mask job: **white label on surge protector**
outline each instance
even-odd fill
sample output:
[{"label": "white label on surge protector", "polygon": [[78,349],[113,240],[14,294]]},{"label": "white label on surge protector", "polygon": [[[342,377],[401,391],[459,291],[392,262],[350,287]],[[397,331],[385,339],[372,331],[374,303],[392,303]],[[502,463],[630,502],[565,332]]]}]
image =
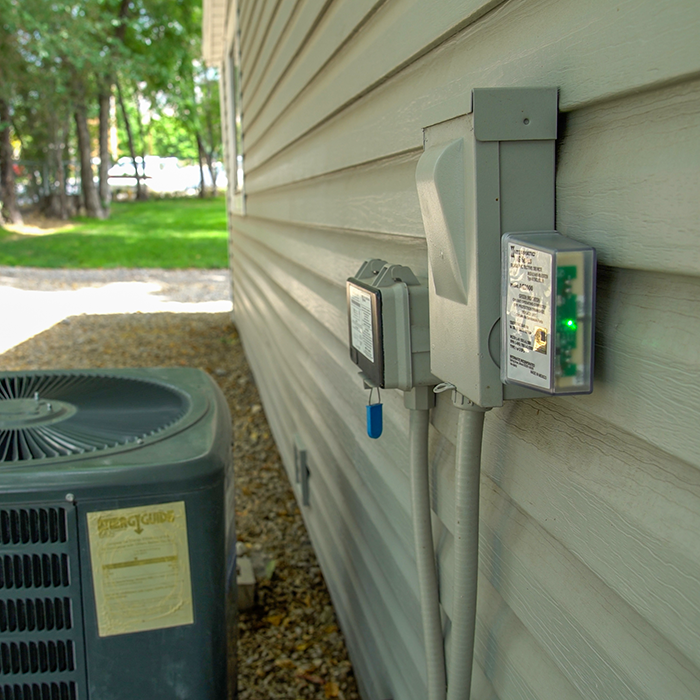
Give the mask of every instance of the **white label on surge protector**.
[{"label": "white label on surge protector", "polygon": [[553,255],[518,244],[508,243],[508,275],[506,317],[506,373],[507,379],[544,389],[551,389],[551,354],[555,340],[552,336],[552,295],[553,281],[552,277]]},{"label": "white label on surge protector", "polygon": [[374,363],[373,333],[372,320],[372,295],[368,292],[351,285],[350,284],[351,326],[351,345],[368,359]]}]

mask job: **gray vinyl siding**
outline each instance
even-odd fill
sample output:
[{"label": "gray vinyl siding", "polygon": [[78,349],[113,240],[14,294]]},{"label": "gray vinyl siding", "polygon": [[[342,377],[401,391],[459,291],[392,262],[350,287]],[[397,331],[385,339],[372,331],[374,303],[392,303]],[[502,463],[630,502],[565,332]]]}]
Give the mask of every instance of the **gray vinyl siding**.
[{"label": "gray vinyl siding", "polygon": [[[385,430],[381,440],[368,440],[363,422],[367,395],[348,354],[345,282],[366,258],[382,258],[427,274],[426,248],[414,173],[422,148],[422,128],[468,112],[473,87],[558,86],[561,113],[557,160],[557,227],[563,233],[597,247],[599,261],[595,391],[591,396],[522,401],[486,414],[482,477],[478,611],[473,689],[475,700],[696,700],[700,695],[700,78],[700,4],[687,0],[610,2],[606,0],[440,0],[240,0],[246,215],[230,210],[235,317],[290,479],[294,481],[294,434],[300,436],[310,452],[310,506],[301,508],[340,618],[365,700],[425,700],[425,669],[412,533],[407,446],[408,417],[399,391],[383,391]],[[441,395],[432,417],[430,446],[435,535],[446,624],[452,605],[453,561],[455,412],[447,395]]]}]

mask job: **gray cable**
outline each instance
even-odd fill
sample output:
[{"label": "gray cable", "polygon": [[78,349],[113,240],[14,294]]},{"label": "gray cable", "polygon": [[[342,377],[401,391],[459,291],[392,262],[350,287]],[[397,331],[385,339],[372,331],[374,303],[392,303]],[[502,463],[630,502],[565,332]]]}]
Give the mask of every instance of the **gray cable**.
[{"label": "gray cable", "polygon": [[432,533],[428,451],[429,410],[410,409],[409,432],[410,474],[411,482],[413,526],[421,605],[421,609],[427,669],[428,700],[444,700],[446,691],[444,644],[439,602],[438,582]]},{"label": "gray cable", "polygon": [[448,700],[468,700],[470,696],[474,643],[478,565],[480,468],[484,415],[484,409],[473,405],[455,392],[454,404],[460,409],[458,424],[455,467],[455,498],[454,565],[455,577],[451,635],[451,652],[449,670]]}]

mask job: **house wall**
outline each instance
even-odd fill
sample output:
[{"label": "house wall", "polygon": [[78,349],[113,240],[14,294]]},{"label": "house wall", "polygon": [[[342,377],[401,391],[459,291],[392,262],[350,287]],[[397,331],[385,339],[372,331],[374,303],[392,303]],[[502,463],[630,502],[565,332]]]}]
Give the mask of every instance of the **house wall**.
[{"label": "house wall", "polygon": [[[591,396],[515,401],[487,413],[482,464],[479,583],[473,697],[477,700],[696,700],[700,695],[700,311],[700,4],[686,0],[587,0],[439,0],[239,0],[245,205],[230,193],[234,313],[286,469],[294,482],[294,435],[309,449],[310,504],[301,508],[338,613],[365,700],[424,700],[426,679],[411,520],[407,446],[408,417],[399,391],[383,391],[385,430],[379,441],[366,438],[364,420],[367,395],[348,355],[345,283],[365,259],[384,258],[427,276],[427,254],[414,176],[424,127],[468,112],[473,87],[558,86],[561,112],[557,159],[557,229],[598,249],[595,391]],[[444,393],[432,415],[430,446],[433,507],[442,603],[448,630],[452,605],[453,563],[455,411]],[[236,12],[229,4],[226,56],[230,49]],[[232,120],[231,99],[223,112]]]}]

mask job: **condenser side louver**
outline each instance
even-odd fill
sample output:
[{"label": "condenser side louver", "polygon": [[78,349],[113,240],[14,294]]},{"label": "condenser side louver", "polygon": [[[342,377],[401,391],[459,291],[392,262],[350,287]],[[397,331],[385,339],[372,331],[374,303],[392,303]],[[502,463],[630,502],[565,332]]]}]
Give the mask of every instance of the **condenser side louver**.
[{"label": "condenser side louver", "polygon": [[176,699],[219,700],[226,696],[225,552],[235,550],[235,532],[229,522],[227,543],[224,486],[230,462],[230,416],[220,391],[205,373],[188,369],[156,369],[17,373],[0,373],[0,700],[172,700]]}]

